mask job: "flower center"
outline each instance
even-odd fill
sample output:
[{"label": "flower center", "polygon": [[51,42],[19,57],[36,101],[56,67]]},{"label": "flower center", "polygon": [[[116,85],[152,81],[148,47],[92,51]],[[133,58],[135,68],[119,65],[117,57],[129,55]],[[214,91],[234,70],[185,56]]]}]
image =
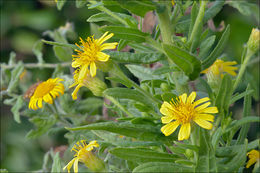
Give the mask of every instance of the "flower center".
[{"label": "flower center", "polygon": [[175,105],[174,112],[174,116],[176,116],[176,120],[182,123],[183,124],[188,123],[193,119],[195,112],[194,105],[189,103],[184,103],[181,101],[180,101]]},{"label": "flower center", "polygon": [[55,83],[45,82],[41,82],[43,83],[39,84],[35,91],[33,96],[37,98],[43,97],[44,96],[50,92],[55,86]]},{"label": "flower center", "polygon": [[85,56],[85,60],[88,62],[92,62],[97,60],[97,56],[96,56],[99,51],[100,53],[100,46],[97,44],[96,44],[94,39],[89,38],[88,37],[87,42],[86,41],[84,45],[83,43],[83,52],[82,54],[84,58]]}]

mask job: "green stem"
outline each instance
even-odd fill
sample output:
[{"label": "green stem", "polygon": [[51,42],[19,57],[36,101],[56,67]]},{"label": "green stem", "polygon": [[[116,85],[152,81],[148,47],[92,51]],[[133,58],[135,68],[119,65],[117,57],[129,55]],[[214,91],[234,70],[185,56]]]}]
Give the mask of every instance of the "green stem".
[{"label": "green stem", "polygon": [[[28,63],[24,64],[24,67],[27,68],[55,68],[59,65],[63,67],[67,67],[71,65],[71,62],[66,62],[64,63],[55,64],[45,63],[44,64],[38,63]],[[16,67],[17,65],[18,64],[8,65],[4,64],[0,64],[0,68],[5,69],[11,69]]]},{"label": "green stem", "polygon": [[[199,127],[194,124],[191,124],[192,131],[191,134],[190,138],[191,140],[192,145],[199,146],[200,146],[199,143],[199,139],[200,141],[199,136],[200,138],[199,133],[199,129],[200,131]],[[197,163],[198,155],[198,154],[195,150],[194,152],[194,163]]]},{"label": "green stem", "polygon": [[172,36],[170,24],[171,24],[170,21],[169,12],[168,14],[168,10],[165,6],[165,9],[161,12],[157,11],[157,14],[159,22],[160,29],[162,37],[164,43],[170,44],[172,42],[171,37]]},{"label": "green stem", "polygon": [[237,87],[238,85],[241,81],[244,73],[249,61],[254,54],[254,52],[252,52],[249,48],[247,51],[246,57],[242,64],[237,77],[233,86],[233,92]]},{"label": "green stem", "polygon": [[110,96],[105,95],[104,97],[106,97],[108,99],[120,109],[128,115],[128,116],[133,117],[135,116],[129,112],[128,111],[127,109],[120,104],[117,100]]},{"label": "green stem", "polygon": [[193,28],[191,35],[188,41],[188,44],[190,44],[194,39],[197,34],[199,27],[201,24],[202,22],[203,24],[203,19],[205,11],[205,6],[206,8],[207,1],[203,0],[202,0],[200,4],[200,7],[199,12],[194,25]]}]

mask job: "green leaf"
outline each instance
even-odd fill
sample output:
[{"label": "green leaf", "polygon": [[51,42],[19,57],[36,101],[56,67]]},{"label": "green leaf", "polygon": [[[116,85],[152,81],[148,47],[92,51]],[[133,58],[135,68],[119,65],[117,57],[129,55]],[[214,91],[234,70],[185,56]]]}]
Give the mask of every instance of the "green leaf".
[{"label": "green leaf", "polygon": [[109,154],[110,153],[125,160],[133,161],[139,163],[150,162],[154,162],[158,161],[163,162],[174,162],[177,158],[181,158],[178,155],[174,154],[163,153],[155,151],[150,149],[144,148],[125,148],[121,147],[123,148],[116,148],[109,150]]},{"label": "green leaf", "polygon": [[122,135],[131,137],[136,138],[140,140],[147,141],[154,141],[169,142],[177,138],[172,136],[165,137],[160,131],[160,127],[157,127],[149,125],[133,124],[129,122],[105,122],[103,123],[97,123],[91,124],[84,126],[72,128],[68,128],[66,129],[74,131],[79,130],[104,130],[110,132],[116,133]]},{"label": "green leaf", "polygon": [[120,51],[126,47],[129,42],[130,41],[123,40],[121,39],[118,44],[117,49],[117,51]]},{"label": "green leaf", "polygon": [[175,100],[178,96],[176,94],[169,92],[165,92],[167,93],[163,93],[161,96],[163,100],[163,101],[167,101],[168,102],[172,101],[173,98]]},{"label": "green leaf", "polygon": [[[243,117],[247,117],[251,115],[252,101],[251,94],[249,94],[245,96],[243,106],[244,104],[243,109]],[[250,127],[250,124],[244,124],[241,129],[239,133],[239,136],[238,136],[236,144],[243,144],[247,136],[248,131]],[[249,84],[246,90],[248,92],[250,90],[250,86]]]},{"label": "green leaf", "polygon": [[163,44],[163,47],[168,57],[169,58],[180,68],[184,71],[187,76],[192,80],[196,79],[199,75],[201,70],[201,64],[199,60],[193,55],[188,52],[173,45]]},{"label": "green leaf", "polygon": [[222,129],[220,126],[215,132],[213,136],[212,137],[212,144],[214,151],[215,151],[219,141],[222,134]]},{"label": "green leaf", "polygon": [[157,172],[155,173],[162,172],[160,173],[167,172],[175,173],[186,172],[193,172],[193,168],[178,164],[177,164],[170,162],[169,163],[165,162],[148,162],[150,163],[145,163],[140,165],[133,170],[133,173],[148,172],[146,173]]},{"label": "green leaf", "polygon": [[173,142],[179,147],[186,149],[188,149],[198,152],[199,148],[198,146],[194,145],[193,145],[182,143],[175,141]]},{"label": "green leaf", "polygon": [[76,7],[79,8],[83,7],[87,4],[87,0],[76,0]]},{"label": "green leaf", "polygon": [[124,147],[136,147],[153,146],[159,146],[163,144],[159,142],[141,141],[132,141],[132,138],[128,138],[124,137],[125,138],[120,138],[118,134],[108,132],[101,130],[92,130],[93,133],[104,140],[106,142],[110,143],[115,146]]},{"label": "green leaf", "polygon": [[105,26],[100,28],[100,29],[102,32],[106,32],[106,31],[114,33],[114,37],[120,39],[122,39],[130,41],[134,41],[138,43],[145,42],[146,38],[150,35],[148,33],[144,33],[137,29],[132,28],[128,28],[120,26]]},{"label": "green leaf", "polygon": [[43,47],[43,44],[41,40],[38,40],[34,45],[32,50],[35,55],[36,55],[37,59],[40,64],[44,63],[42,51]]},{"label": "green leaf", "polygon": [[202,70],[206,69],[211,66],[220,55],[226,46],[227,42],[229,38],[230,32],[230,26],[228,25],[225,30],[217,45],[211,53],[206,59],[202,61]]},{"label": "green leaf", "polygon": [[117,52],[113,51],[115,52],[109,52],[109,54],[113,60],[114,60],[121,63],[127,63],[144,64],[148,64],[156,62],[163,59],[164,57],[164,55],[160,53],[139,53],[121,52]]},{"label": "green leaf", "polygon": [[153,53],[156,51],[151,47],[147,46],[140,43],[133,43],[129,42],[128,45],[135,50],[136,53],[144,53],[142,52],[147,53]]},{"label": "green leaf", "polygon": [[12,108],[11,111],[14,115],[14,119],[17,123],[21,123],[19,110],[23,107],[23,105],[24,101],[22,96],[18,96],[15,104]]},{"label": "green leaf", "polygon": [[103,103],[103,100],[99,98],[93,97],[89,97],[86,99],[82,100],[79,102],[75,102],[75,104],[74,105],[79,112],[83,112],[84,113],[92,111],[98,109],[98,108],[102,107]]},{"label": "green leaf", "polygon": [[191,11],[191,20],[189,30],[188,38],[190,38],[191,33],[196,19],[198,12],[198,6],[195,0],[193,3],[193,5]]},{"label": "green leaf", "polygon": [[57,42],[49,41],[42,39],[41,41],[47,44],[51,45],[64,47],[68,48],[72,48],[74,51],[74,49],[78,49],[78,47],[76,45],[64,43]]},{"label": "green leaf", "polygon": [[57,3],[56,3],[58,10],[61,10],[66,2],[68,0],[57,0]]},{"label": "green leaf", "polygon": [[138,78],[142,81],[143,80],[161,79],[163,79],[163,76],[161,75],[154,75],[152,70],[150,69],[152,68],[147,68],[142,66],[136,65],[126,65],[126,66],[132,74]]},{"label": "green leaf", "polygon": [[17,87],[19,82],[19,78],[21,74],[24,70],[24,64],[20,61],[19,61],[16,67],[12,70],[11,75],[11,79],[7,89],[8,94],[9,93],[13,93],[11,92],[17,91],[16,88]]},{"label": "green leaf", "polygon": [[61,62],[67,62],[72,60],[72,52],[71,48],[64,47],[58,46],[53,46],[53,49],[56,56]]},{"label": "green leaf", "polygon": [[255,91],[251,89],[252,90],[247,90],[242,93],[234,95],[234,97],[233,95],[230,101],[230,104],[232,104],[239,100],[240,99],[244,97],[253,93]]},{"label": "green leaf", "polygon": [[216,1],[215,1],[213,5],[209,8],[207,9],[204,16],[203,21],[205,23],[210,19],[211,19],[217,15],[221,10],[222,8],[225,4],[225,0],[218,0]]},{"label": "green leaf", "polygon": [[216,36],[214,35],[209,37],[201,43],[200,47],[200,51],[198,56],[199,56],[202,61],[208,53],[214,43]]},{"label": "green leaf", "polygon": [[231,77],[227,74],[225,74],[221,82],[219,90],[216,98],[215,104],[218,108],[220,113],[222,109],[223,109],[227,111],[229,107],[230,100],[233,90],[234,89],[230,86],[232,86],[232,82]]},{"label": "green leaf", "polygon": [[16,62],[16,53],[12,51],[10,54],[8,62],[8,66],[9,64],[10,66],[15,64]]},{"label": "green leaf", "polygon": [[120,99],[128,99],[136,101],[141,103],[149,107],[153,107],[152,105],[143,94],[136,90],[125,88],[109,88],[104,91],[104,95],[112,96],[112,97]]},{"label": "green leaf", "polygon": [[143,1],[137,0],[125,1],[117,0],[118,3],[122,8],[126,9],[130,12],[139,16],[144,17],[145,15],[148,11],[152,11],[155,10],[156,7],[155,7],[154,3],[153,3],[149,1]]},{"label": "green leaf", "polygon": [[55,173],[62,172],[61,161],[59,154],[59,152],[56,152],[55,156],[53,158],[53,162],[52,166],[51,173]]},{"label": "green leaf", "polygon": [[253,116],[247,116],[249,117],[245,117],[239,120],[237,120],[233,121],[227,129],[226,128],[224,132],[226,133],[232,130],[234,130],[241,127],[242,125],[253,122],[260,122],[260,121],[259,117]]},{"label": "green leaf", "polygon": [[124,85],[129,88],[133,87],[132,83],[128,81],[122,79],[118,77],[106,77],[107,80],[108,78],[108,80],[123,84]]},{"label": "green leaf", "polygon": [[253,141],[249,143],[248,143],[247,147],[247,151],[249,151],[258,147],[259,147],[260,139],[257,139]]},{"label": "green leaf", "polygon": [[246,16],[252,16],[250,15],[254,14],[256,8],[259,12],[259,8],[257,8],[256,4],[245,2],[247,1],[227,1],[227,4],[233,7],[234,8],[235,8],[242,14]]}]

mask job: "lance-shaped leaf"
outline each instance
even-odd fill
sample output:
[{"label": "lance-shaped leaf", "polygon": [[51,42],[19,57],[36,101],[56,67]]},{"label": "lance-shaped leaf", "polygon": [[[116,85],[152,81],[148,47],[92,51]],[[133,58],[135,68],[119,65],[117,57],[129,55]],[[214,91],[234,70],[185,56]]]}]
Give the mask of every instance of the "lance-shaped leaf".
[{"label": "lance-shaped leaf", "polygon": [[156,62],[163,59],[164,57],[164,55],[160,53],[139,53],[121,52],[117,52],[113,51],[115,52],[111,52],[107,53],[112,57],[110,58],[118,62],[123,63],[127,63],[144,64],[148,64]]},{"label": "lance-shaped leaf", "polygon": [[215,61],[221,54],[224,49],[226,46],[230,33],[230,29],[229,25],[228,25],[225,30],[221,37],[221,38],[218,43],[217,45],[207,58],[202,62],[202,70],[203,70],[211,66]]},{"label": "lance-shaped leaf", "polygon": [[187,76],[192,80],[196,79],[198,77],[201,70],[201,63],[195,56],[184,50],[173,45],[165,44],[163,44],[163,47],[168,57],[169,58],[180,68],[184,71]]},{"label": "lance-shaped leaf", "polygon": [[188,172],[192,172],[194,171],[192,167],[188,167],[183,165],[177,164],[170,162],[148,162],[150,163],[145,163],[140,165],[133,170],[133,173],[147,172],[148,173],[157,172],[155,173],[162,172],[160,173],[167,172],[173,173]]},{"label": "lance-shaped leaf", "polygon": [[232,97],[230,100],[230,104],[234,103],[240,99],[244,97],[253,93],[255,91],[251,89],[249,90],[247,90],[239,94],[236,94],[233,96]]},{"label": "lance-shaped leaf", "polygon": [[137,65],[126,65],[126,66],[132,74],[138,78],[142,81],[143,80],[161,79],[163,79],[163,75],[157,75],[153,74],[153,70],[151,68],[147,68],[143,66]]},{"label": "lance-shaped leaf", "polygon": [[125,148],[121,147],[123,148],[115,148],[111,150],[109,150],[109,154],[110,153],[125,160],[133,161],[138,163],[150,162],[154,162],[158,161],[163,162],[172,162],[177,161],[175,160],[181,157],[175,154],[171,154],[158,152],[151,149],[143,148]]},{"label": "lance-shaped leaf", "polygon": [[133,124],[129,122],[104,122],[100,123],[90,124],[89,125],[72,128],[66,128],[69,130],[74,130],[72,131],[79,130],[104,130],[110,132],[116,133],[122,135],[139,139],[139,140],[148,141],[156,141],[169,142],[176,138],[176,136],[170,136],[166,137],[160,132],[160,128],[158,127],[149,125]]},{"label": "lance-shaped leaf", "polygon": [[19,81],[19,77],[24,70],[24,64],[20,61],[19,61],[16,67],[12,70],[11,75],[11,79],[7,89],[8,92],[10,93],[14,91],[15,91],[15,90],[18,85]]},{"label": "lance-shaped leaf", "polygon": [[139,31],[141,30],[130,28],[128,28],[120,26],[106,26],[99,29],[103,32],[107,32],[106,31],[114,33],[114,37],[120,39],[122,39],[130,41],[134,41],[138,43],[145,42],[147,36],[150,34]]},{"label": "lance-shaped leaf", "polygon": [[21,121],[20,119],[20,115],[19,111],[23,106],[24,101],[22,97],[23,96],[18,96],[15,104],[12,108],[11,110],[14,115],[14,120],[18,123],[22,122]]}]

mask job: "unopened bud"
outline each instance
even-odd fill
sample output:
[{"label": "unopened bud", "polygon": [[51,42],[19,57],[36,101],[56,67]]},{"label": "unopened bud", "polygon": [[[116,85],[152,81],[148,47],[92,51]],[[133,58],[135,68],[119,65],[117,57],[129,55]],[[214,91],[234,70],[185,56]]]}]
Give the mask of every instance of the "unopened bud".
[{"label": "unopened bud", "polygon": [[103,96],[103,91],[107,89],[107,86],[103,81],[96,77],[87,77],[84,81],[83,83],[85,87],[86,86],[89,90],[91,90],[94,95],[97,96]]},{"label": "unopened bud", "polygon": [[257,50],[258,52],[259,46],[259,42],[260,38],[259,31],[257,28],[253,28],[251,34],[247,43],[248,49],[251,49],[249,50],[255,53]]}]

